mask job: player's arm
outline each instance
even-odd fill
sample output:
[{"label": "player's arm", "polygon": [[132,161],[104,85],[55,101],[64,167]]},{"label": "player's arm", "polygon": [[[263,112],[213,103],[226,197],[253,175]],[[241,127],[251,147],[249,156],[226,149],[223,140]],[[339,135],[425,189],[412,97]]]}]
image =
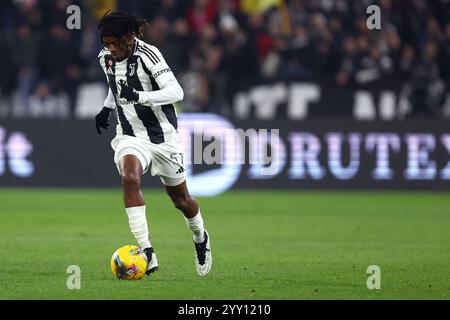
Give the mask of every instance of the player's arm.
[{"label": "player's arm", "polygon": [[[109,125],[108,121],[112,110],[115,109],[116,105],[114,96],[110,88],[109,87],[107,96],[105,99],[103,108],[100,111],[95,117],[96,127],[98,133],[101,134],[101,132],[100,128],[102,128],[107,129]],[[106,69],[103,60],[103,54],[102,56],[103,49],[102,52],[99,54],[100,64],[106,76]]]},{"label": "player's arm", "polygon": [[104,103],[104,107],[111,109],[115,109],[116,107],[116,105],[115,101],[114,96],[110,88],[109,87],[107,97],[105,99]]},{"label": "player's arm", "polygon": [[184,93],[173,73],[157,48],[151,46],[151,52],[142,55],[142,62],[145,69],[155,80],[159,87],[159,90],[149,91],[151,92],[134,90],[129,86],[122,86],[121,96],[130,101],[136,101],[140,104],[148,106],[157,106],[174,103],[183,100]]}]

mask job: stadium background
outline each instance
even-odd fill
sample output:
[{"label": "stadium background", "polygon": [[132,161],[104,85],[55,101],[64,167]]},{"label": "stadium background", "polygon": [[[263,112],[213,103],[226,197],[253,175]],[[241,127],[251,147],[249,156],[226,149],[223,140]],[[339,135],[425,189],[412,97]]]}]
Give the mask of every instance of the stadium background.
[{"label": "stadium background", "polygon": [[[448,298],[450,205],[446,193],[450,185],[450,134],[447,129],[450,116],[450,3],[445,0],[360,0],[328,0],[252,1],[248,0],[128,1],[9,0],[0,2],[0,178],[2,257],[8,256],[0,268],[0,298],[211,298],[215,299],[390,298]],[[185,98],[179,110],[180,130],[186,153],[191,153],[192,137],[225,129],[279,129],[280,137],[269,145],[275,159],[267,167],[260,163],[249,165],[188,165],[189,187],[205,207],[206,224],[215,232],[217,252],[217,274],[196,287],[187,261],[191,254],[185,229],[161,189],[159,180],[146,175],[143,182],[151,209],[150,224],[163,255],[167,251],[168,270],[152,283],[140,283],[141,291],[127,284],[125,289],[112,281],[106,267],[110,251],[131,241],[121,203],[120,184],[109,145],[114,129],[98,137],[92,117],[102,108],[107,86],[96,56],[102,47],[95,22],[109,9],[119,9],[147,18],[150,24],[143,39],[159,48],[184,89]],[[379,263],[388,283],[379,291],[366,289],[366,267]],[[84,290],[67,290],[65,267],[70,263],[82,266]],[[37,254],[36,269],[27,276],[14,271],[18,280],[11,282],[7,270]],[[381,8],[381,30],[371,30],[366,26],[368,6],[374,4]],[[81,7],[81,29],[67,27],[69,5]],[[258,135],[253,135],[242,152],[257,153]],[[168,291],[163,284],[174,279],[182,279]],[[10,255],[12,248],[19,248],[24,254]],[[114,290],[127,290],[127,296],[116,294]],[[55,265],[49,270],[47,258]],[[88,249],[95,245],[98,254]]]}]

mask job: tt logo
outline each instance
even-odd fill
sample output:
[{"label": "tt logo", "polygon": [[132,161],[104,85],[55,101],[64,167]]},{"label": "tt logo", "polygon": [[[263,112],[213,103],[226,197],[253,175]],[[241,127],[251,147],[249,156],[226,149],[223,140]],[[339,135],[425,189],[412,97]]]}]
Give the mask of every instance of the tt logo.
[{"label": "tt logo", "polygon": [[31,176],[34,171],[34,164],[26,158],[32,153],[33,147],[31,143],[22,132],[13,132],[7,137],[5,128],[0,127],[0,177],[4,175],[8,169],[14,175],[22,178]]}]

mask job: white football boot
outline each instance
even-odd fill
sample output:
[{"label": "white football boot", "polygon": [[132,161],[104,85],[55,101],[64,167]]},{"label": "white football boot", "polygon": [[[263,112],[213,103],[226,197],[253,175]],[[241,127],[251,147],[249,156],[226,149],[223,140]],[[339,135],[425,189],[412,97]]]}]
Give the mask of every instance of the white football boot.
[{"label": "white football boot", "polygon": [[147,259],[147,269],[146,273],[147,275],[151,275],[153,272],[157,271],[159,267],[156,256],[152,247],[151,247],[143,250]]},{"label": "white football boot", "polygon": [[195,247],[195,255],[196,253],[195,261],[196,269],[197,273],[201,276],[206,276],[210,272],[212,265],[212,261],[210,241],[209,235],[205,229],[204,236],[204,243],[194,243]]}]

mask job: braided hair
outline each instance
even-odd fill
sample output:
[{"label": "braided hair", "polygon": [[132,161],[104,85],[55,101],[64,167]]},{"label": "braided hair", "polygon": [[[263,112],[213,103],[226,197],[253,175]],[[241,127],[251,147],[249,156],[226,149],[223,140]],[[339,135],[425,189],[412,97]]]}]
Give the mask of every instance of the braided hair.
[{"label": "braided hair", "polygon": [[133,34],[140,39],[142,39],[144,30],[145,30],[148,24],[146,20],[136,16],[131,15],[127,13],[119,11],[112,12],[108,11],[99,21],[97,27],[100,31],[100,35],[101,39],[108,36],[120,37],[129,34]]}]

